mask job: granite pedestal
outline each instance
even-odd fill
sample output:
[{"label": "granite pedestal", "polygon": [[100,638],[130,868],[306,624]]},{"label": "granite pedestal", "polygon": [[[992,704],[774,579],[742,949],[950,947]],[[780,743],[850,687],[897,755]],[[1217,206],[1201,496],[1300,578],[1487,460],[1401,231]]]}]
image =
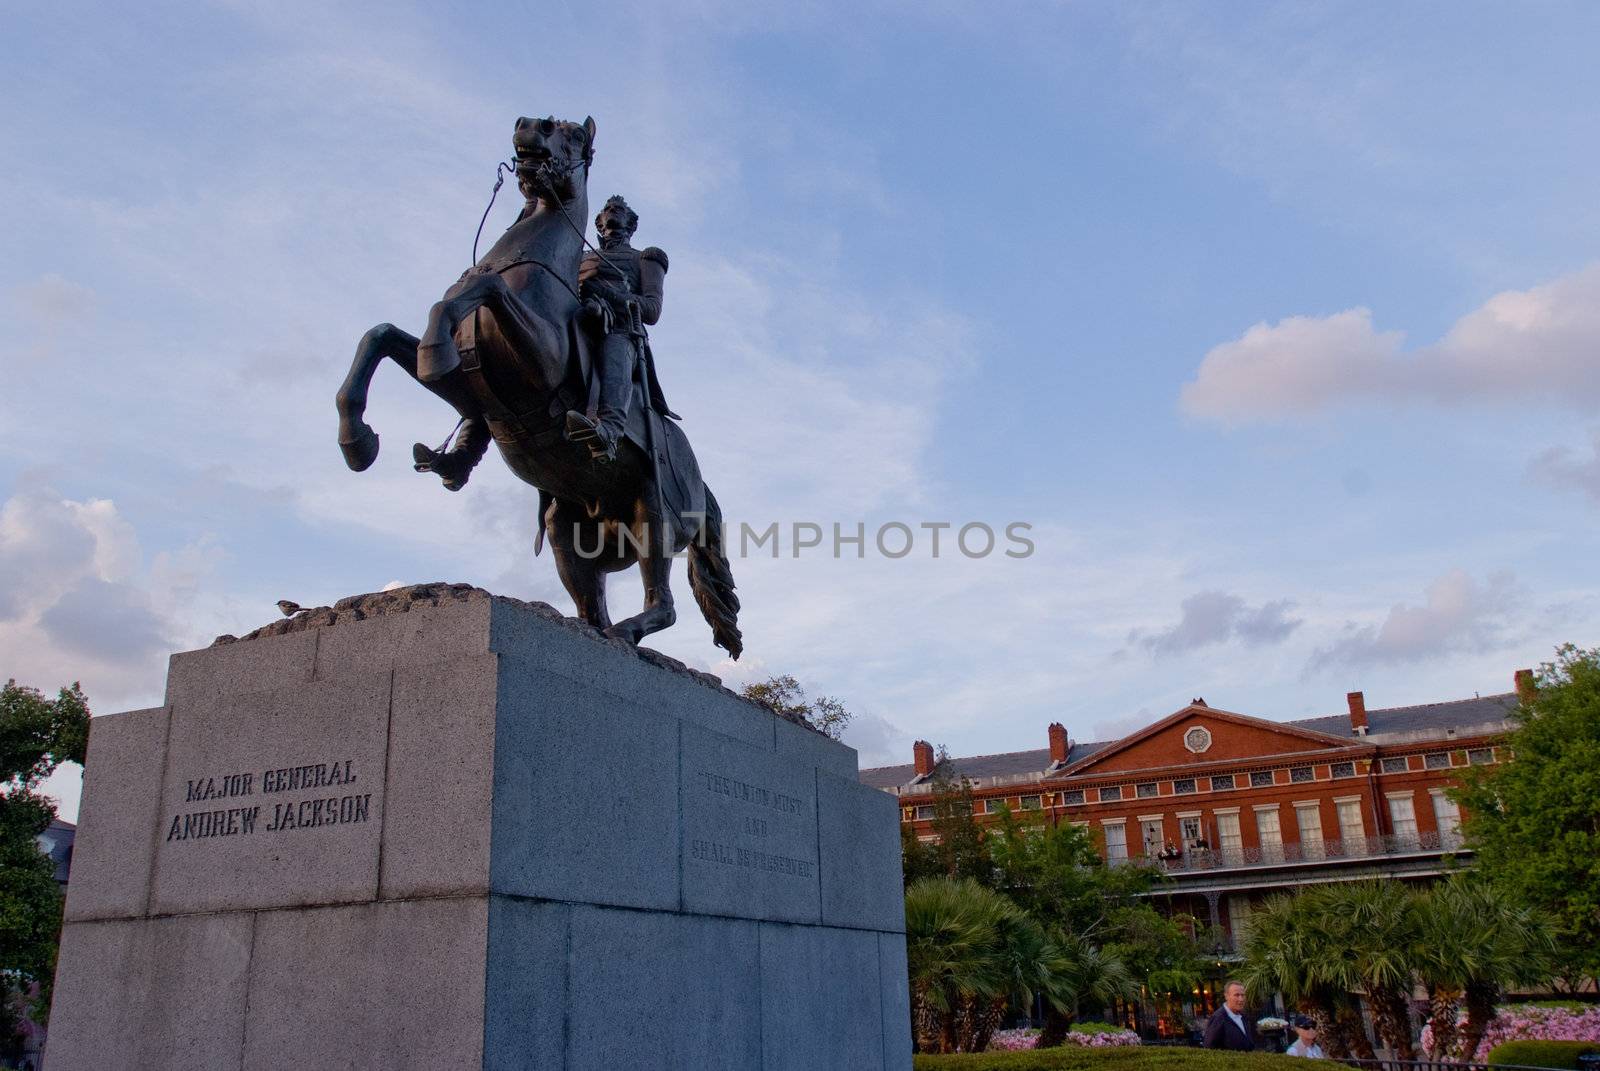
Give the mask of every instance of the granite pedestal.
[{"label": "granite pedestal", "polygon": [[164,707],[94,718],[46,1059],[47,1071],[138,1069],[559,1069],[563,1071],[909,1069],[910,1042],[896,801],[858,783],[855,751],[777,716],[668,659],[602,639],[549,609],[458,587],[428,586],[345,601],[234,641],[172,657]]}]

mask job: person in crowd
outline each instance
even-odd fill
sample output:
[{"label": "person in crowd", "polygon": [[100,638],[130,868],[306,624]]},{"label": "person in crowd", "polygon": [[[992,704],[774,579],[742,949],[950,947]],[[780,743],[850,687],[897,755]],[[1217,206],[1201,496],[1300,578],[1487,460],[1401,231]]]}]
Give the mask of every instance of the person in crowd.
[{"label": "person in crowd", "polygon": [[1326,1058],[1324,1051],[1317,1042],[1318,1033],[1315,1021],[1303,1014],[1297,1014],[1290,1017],[1289,1022],[1299,1038],[1286,1049],[1286,1055],[1315,1058]]},{"label": "person in crowd", "polygon": [[1224,987],[1224,1004],[1212,1016],[1208,1022],[1203,1036],[1203,1047],[1235,1051],[1254,1051],[1256,1047],[1254,1017],[1248,1015],[1246,1008],[1246,993],[1244,985],[1236,980],[1229,980]]}]

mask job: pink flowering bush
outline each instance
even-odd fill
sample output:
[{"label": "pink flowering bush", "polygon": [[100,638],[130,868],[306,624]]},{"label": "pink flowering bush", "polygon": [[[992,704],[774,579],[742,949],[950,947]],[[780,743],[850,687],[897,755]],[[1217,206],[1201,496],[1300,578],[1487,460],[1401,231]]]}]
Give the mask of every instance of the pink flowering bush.
[{"label": "pink flowering bush", "polygon": [[1038,1029],[997,1030],[992,1036],[989,1047],[989,1051],[1022,1051],[1035,1049],[1042,1031]]},{"label": "pink flowering bush", "polygon": [[[1479,1063],[1486,1062],[1490,1050],[1504,1042],[1530,1040],[1600,1042],[1600,1006],[1591,1006],[1581,1009],[1523,1004],[1498,1007],[1472,1060]],[[1425,1026],[1419,1042],[1425,1051],[1433,1051],[1433,1037],[1431,1026]],[[1466,1022],[1463,1015],[1457,1024]]]},{"label": "pink flowering bush", "polygon": [[1065,1039],[1066,1044],[1094,1048],[1136,1046],[1140,1044],[1139,1035],[1133,1031],[1107,1023],[1084,1022],[1074,1024]]},{"label": "pink flowering bush", "polygon": [[[1096,1048],[1134,1046],[1141,1044],[1137,1033],[1110,1024],[1098,1023],[1080,1023],[1072,1026],[1065,1039],[1065,1046]],[[1036,1049],[1041,1033],[1039,1029],[998,1030],[991,1039],[988,1051],[1016,1051]]]},{"label": "pink flowering bush", "polygon": [[1579,1013],[1565,1008],[1540,1007],[1529,1005],[1499,1006],[1496,1016],[1490,1023],[1474,1058],[1478,1062],[1485,1062],[1490,1050],[1503,1042],[1515,1040],[1591,1041],[1600,1043],[1600,1006],[1593,1006]]}]

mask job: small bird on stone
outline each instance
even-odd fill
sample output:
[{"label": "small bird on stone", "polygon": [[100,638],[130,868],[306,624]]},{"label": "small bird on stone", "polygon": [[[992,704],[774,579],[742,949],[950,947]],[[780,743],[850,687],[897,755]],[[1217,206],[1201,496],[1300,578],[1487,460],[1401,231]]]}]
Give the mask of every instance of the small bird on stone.
[{"label": "small bird on stone", "polygon": [[286,600],[279,600],[276,605],[285,617],[292,617],[296,614],[303,612],[304,608],[292,601]]}]

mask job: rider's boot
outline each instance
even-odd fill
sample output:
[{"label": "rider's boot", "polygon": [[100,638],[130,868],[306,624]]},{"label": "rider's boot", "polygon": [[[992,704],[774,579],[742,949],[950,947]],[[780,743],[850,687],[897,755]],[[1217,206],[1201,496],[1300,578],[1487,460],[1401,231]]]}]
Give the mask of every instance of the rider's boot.
[{"label": "rider's boot", "polygon": [[485,422],[480,419],[468,418],[448,450],[439,452],[420,442],[413,445],[414,468],[420,472],[433,472],[441,477],[444,487],[451,491],[458,491],[466,485],[471,472],[483,457],[491,438]]},{"label": "rider's boot", "polygon": [[565,436],[570,442],[587,444],[593,460],[604,462],[614,461],[619,437],[617,429],[603,421],[591,420],[587,415],[575,410],[569,410],[566,415]]},{"label": "rider's boot", "polygon": [[633,386],[632,381],[634,350],[631,340],[619,333],[606,336],[596,374],[601,376],[596,418],[592,420],[584,413],[574,410],[566,414],[566,436],[569,441],[586,443],[596,461],[611,461],[615,459],[617,447],[624,432]]}]

